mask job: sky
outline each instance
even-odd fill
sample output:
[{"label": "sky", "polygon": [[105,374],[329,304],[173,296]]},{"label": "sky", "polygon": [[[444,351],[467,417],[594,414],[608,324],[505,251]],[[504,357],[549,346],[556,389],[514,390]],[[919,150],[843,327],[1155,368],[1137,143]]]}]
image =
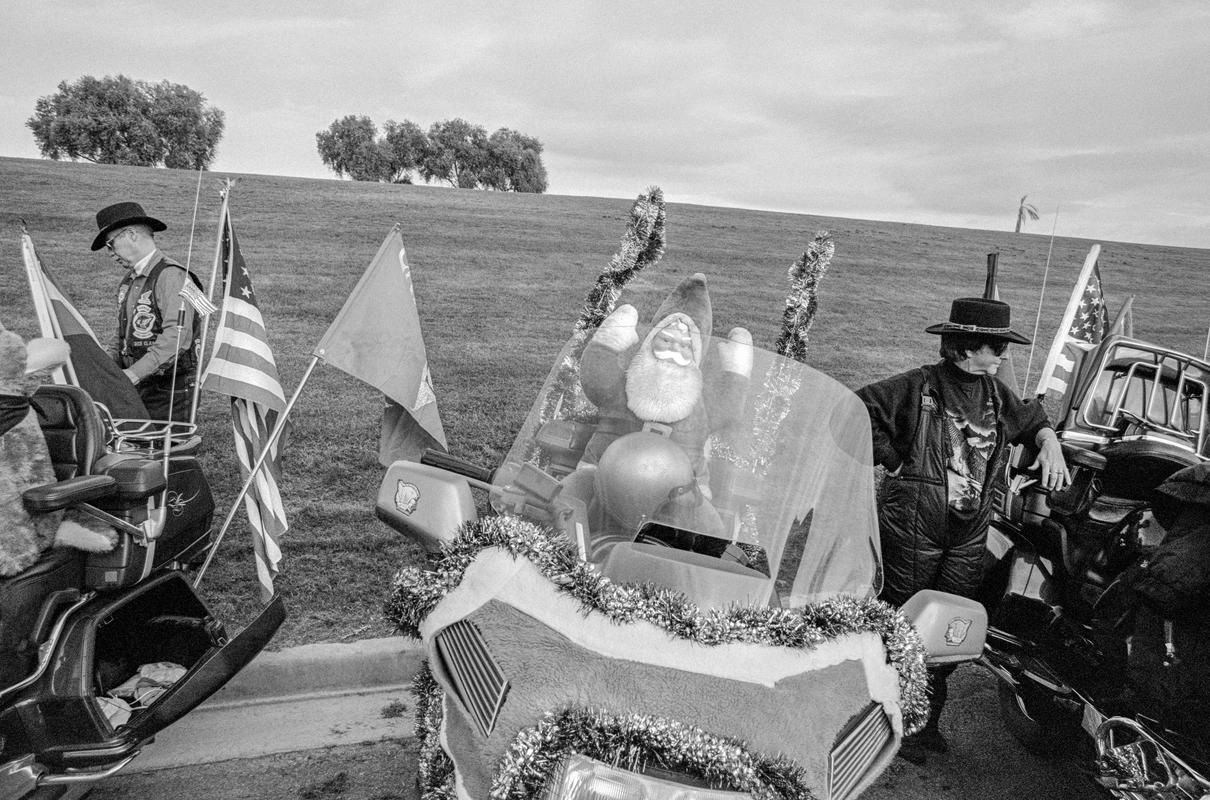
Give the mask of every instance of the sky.
[{"label": "sky", "polygon": [[551,194],[632,198],[654,183],[674,202],[961,227],[1012,230],[1023,194],[1041,215],[1025,232],[1210,249],[1210,4],[1203,2],[1072,0],[1037,2],[765,2],[580,2],[576,0],[393,2],[274,0],[228,2],[27,0],[0,5],[0,29],[7,32],[0,64],[0,155],[36,158],[40,153],[26,124],[38,99],[87,74],[187,84],[226,114],[226,129],[212,168],[217,171],[335,178],[316,154],[315,134],[346,114],[429,125],[459,116],[488,130],[509,127],[542,141]]}]

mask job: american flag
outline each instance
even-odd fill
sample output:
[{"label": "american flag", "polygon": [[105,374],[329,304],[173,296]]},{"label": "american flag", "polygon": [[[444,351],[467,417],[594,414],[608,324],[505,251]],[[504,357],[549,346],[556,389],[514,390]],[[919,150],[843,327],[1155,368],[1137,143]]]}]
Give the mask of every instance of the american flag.
[{"label": "american flag", "polygon": [[[230,397],[235,446],[245,482],[271,436],[279,414],[285,409],[286,402],[248,269],[240,252],[228,209],[225,203],[221,220],[222,232],[220,259],[223,266],[225,291],[212,355],[203,377],[202,387]],[[279,489],[284,436],[276,441],[245,498],[245,506],[252,529],[257,573],[263,601],[268,602],[274,592],[273,584],[281,558],[280,541],[288,527]]]},{"label": "american flag", "polygon": [[1048,394],[1065,399],[1071,382],[1077,373],[1083,356],[1101,343],[1111,329],[1097,261],[1101,246],[1094,245],[1087,258],[1071,297],[1057,336],[1053,342],[1037,388],[1037,395]]}]

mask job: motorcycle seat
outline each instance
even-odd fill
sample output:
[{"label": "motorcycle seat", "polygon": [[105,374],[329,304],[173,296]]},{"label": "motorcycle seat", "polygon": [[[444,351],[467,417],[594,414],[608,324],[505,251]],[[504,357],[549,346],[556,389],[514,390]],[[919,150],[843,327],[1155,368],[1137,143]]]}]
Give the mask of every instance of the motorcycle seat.
[{"label": "motorcycle seat", "polygon": [[107,434],[99,413],[88,394],[78,387],[65,385],[43,385],[38,388],[31,399],[39,415],[39,420],[50,454],[56,478],[62,480],[92,473],[93,464],[106,452]]}]

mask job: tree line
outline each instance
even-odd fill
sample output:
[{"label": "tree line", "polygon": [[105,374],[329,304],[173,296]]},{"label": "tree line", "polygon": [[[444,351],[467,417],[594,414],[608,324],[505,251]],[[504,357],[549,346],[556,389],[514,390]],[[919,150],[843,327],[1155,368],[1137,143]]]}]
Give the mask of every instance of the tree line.
[{"label": "tree line", "polygon": [[547,173],[541,158],[543,146],[537,139],[508,128],[500,128],[489,136],[484,127],[459,118],[435,122],[426,131],[410,120],[385,122],[381,134],[368,116],[348,115],[331,123],[328,129],[316,133],[317,147],[321,160],[339,176],[361,181],[412,183],[418,178],[426,183],[437,181],[461,188],[475,188],[534,193],[543,193],[547,187]]},{"label": "tree line", "polygon": [[[207,102],[201,92],[165,80],[155,84],[119,75],[102,77],[84,76],[73,82],[61,81],[55,93],[37,99],[34,114],[26,121],[43,156],[56,160],[64,158],[98,163],[208,170],[213,161],[224,131],[225,113]],[[541,157],[543,145],[535,138],[505,127],[489,135],[484,127],[459,118],[433,123],[426,132],[410,120],[385,122],[381,135],[369,117],[348,115],[315,135],[321,160],[339,176],[357,180],[412,184],[416,180],[446,182],[455,187],[538,193],[547,191],[547,173]]]}]

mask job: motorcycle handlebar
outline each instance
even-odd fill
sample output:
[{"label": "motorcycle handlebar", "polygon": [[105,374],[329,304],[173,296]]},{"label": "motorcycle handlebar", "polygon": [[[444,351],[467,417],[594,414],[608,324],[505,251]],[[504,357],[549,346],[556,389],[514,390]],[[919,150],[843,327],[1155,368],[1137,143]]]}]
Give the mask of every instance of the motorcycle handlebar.
[{"label": "motorcycle handlebar", "polygon": [[421,464],[438,468],[487,484],[492,484],[495,470],[485,468],[466,460],[442,451],[433,449],[426,449],[419,460]]}]

